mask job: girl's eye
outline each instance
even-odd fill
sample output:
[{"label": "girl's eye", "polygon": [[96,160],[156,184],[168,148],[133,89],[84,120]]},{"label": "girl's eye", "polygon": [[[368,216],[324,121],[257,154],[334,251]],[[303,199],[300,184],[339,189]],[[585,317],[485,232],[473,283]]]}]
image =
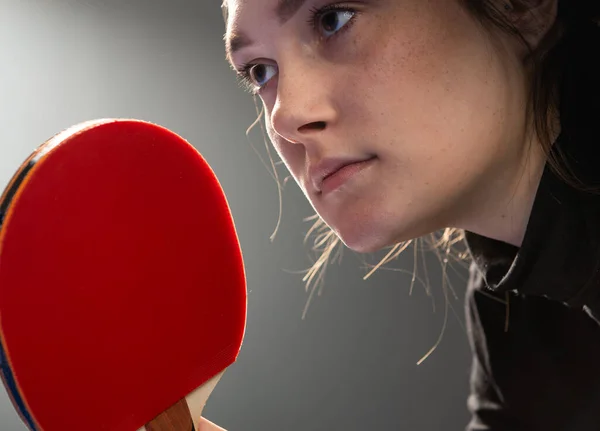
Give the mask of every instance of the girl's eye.
[{"label": "girl's eye", "polygon": [[323,31],[323,36],[327,38],[331,37],[349,23],[354,18],[355,12],[347,9],[330,9],[315,13],[315,23],[317,27],[317,30]]},{"label": "girl's eye", "polygon": [[[356,16],[358,12],[354,9],[337,5],[332,5],[311,10],[311,14],[309,22],[312,26],[315,32],[327,40],[335,36],[342,30],[348,29]],[[278,69],[276,65],[268,64],[255,64],[245,65],[239,73],[242,79],[242,82],[248,86],[251,92],[256,93],[260,90],[278,73]]]},{"label": "girl's eye", "polygon": [[252,84],[259,88],[265,86],[268,82],[277,72],[277,67],[273,65],[265,64],[255,64],[249,66],[247,70],[247,75]]}]

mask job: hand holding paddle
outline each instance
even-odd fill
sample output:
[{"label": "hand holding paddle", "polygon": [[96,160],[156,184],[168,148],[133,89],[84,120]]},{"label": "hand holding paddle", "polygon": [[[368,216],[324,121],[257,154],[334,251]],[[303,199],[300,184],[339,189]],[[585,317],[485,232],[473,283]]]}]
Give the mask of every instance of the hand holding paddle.
[{"label": "hand holding paddle", "polygon": [[34,152],[12,179],[0,201],[0,374],[21,418],[32,431],[177,431],[204,430],[210,423],[201,419],[203,406],[226,368],[236,360],[244,335],[246,311],[246,285],[241,251],[227,201],[214,173],[198,152],[185,140],[162,127],[136,120],[99,120],[78,125],[53,137]]}]

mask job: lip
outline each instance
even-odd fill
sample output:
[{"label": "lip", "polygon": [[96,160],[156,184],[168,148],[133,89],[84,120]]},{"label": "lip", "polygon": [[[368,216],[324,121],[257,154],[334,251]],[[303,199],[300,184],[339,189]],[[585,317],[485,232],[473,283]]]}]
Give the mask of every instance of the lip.
[{"label": "lip", "polygon": [[310,167],[308,174],[309,174],[309,179],[313,186],[315,191],[320,193],[324,192],[324,183],[328,178],[333,176],[344,168],[370,161],[376,158],[373,155],[365,158],[334,158],[324,159],[314,166]]}]

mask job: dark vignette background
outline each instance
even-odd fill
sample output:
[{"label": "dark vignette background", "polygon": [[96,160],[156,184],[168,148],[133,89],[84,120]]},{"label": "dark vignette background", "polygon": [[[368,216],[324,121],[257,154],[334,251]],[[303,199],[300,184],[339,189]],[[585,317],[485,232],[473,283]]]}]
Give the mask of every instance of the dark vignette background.
[{"label": "dark vignette background", "polygon": [[[421,285],[409,296],[413,253],[410,249],[392,267],[403,271],[381,271],[365,282],[361,278],[366,272],[356,254],[346,251],[341,265],[329,268],[323,295],[314,300],[304,321],[301,317],[307,298],[300,275],[293,273],[309,267],[308,249],[301,242],[309,225],[301,220],[313,213],[293,181],[285,189],[282,227],[273,244],[268,240],[277,222],[278,206],[277,187],[244,137],[245,130],[256,118],[252,99],[239,88],[223,57],[222,36],[224,29],[218,0],[0,0],[0,186],[4,186],[32,149],[57,132],[80,121],[102,117],[132,117],[157,122],[184,136],[200,150],[217,174],[228,197],[235,218],[245,258],[249,292],[248,327],[239,361],[229,369],[209,401],[204,415],[231,431],[332,431],[395,430],[428,431],[463,429],[468,420],[466,404],[470,358],[466,336],[458,320],[463,321],[464,272],[450,275],[459,297],[451,302],[458,317],[451,315],[440,347],[419,367],[415,363],[434,345],[443,325],[443,301],[439,265],[432,255],[427,261],[437,312]],[[4,392],[0,390],[0,431],[25,431]],[[265,156],[260,133],[249,135]],[[368,262],[377,263],[377,256],[371,256]]]}]

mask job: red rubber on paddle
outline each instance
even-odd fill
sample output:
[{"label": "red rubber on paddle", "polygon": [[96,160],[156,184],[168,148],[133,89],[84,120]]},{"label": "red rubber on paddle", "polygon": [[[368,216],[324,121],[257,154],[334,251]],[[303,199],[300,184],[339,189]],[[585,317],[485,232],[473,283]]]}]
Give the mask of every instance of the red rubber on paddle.
[{"label": "red rubber on paddle", "polygon": [[43,146],[12,182],[3,199],[8,205],[0,231],[0,338],[4,352],[3,377],[6,385],[14,378],[12,397],[22,401],[21,417],[31,417],[30,427],[45,431],[134,431],[236,361],[243,338],[246,314],[246,284],[241,252],[228,204],[215,175],[201,155],[183,139],[162,127],[134,120],[110,120],[103,123],[92,123],[71,136],[58,135]]}]

